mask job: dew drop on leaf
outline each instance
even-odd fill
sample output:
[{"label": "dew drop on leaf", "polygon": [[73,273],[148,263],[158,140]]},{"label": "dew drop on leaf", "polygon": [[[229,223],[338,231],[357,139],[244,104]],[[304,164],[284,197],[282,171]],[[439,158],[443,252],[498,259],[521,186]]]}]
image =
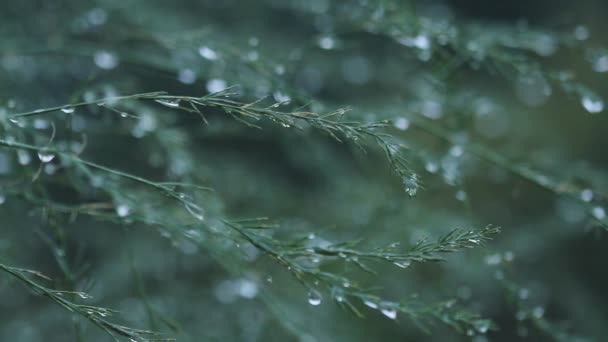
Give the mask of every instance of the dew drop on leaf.
[{"label": "dew drop on leaf", "polygon": [[407,176],[403,178],[403,183],[406,193],[410,196],[414,196],[417,194],[418,186],[417,178],[414,174],[413,176]]},{"label": "dew drop on leaf", "polygon": [[82,292],[78,292],[77,295],[82,299],[89,299],[92,297],[86,293]]},{"label": "dew drop on leaf", "polygon": [[381,308],[381,313],[385,316],[392,320],[396,319],[397,315],[397,311],[395,309],[391,308],[383,308],[382,310]]},{"label": "dew drop on leaf", "polygon": [[310,305],[317,306],[321,304],[322,300],[321,296],[317,291],[313,290],[310,290],[308,294],[308,302]]},{"label": "dew drop on leaf", "polygon": [[61,109],[62,112],[68,114],[74,113],[75,111],[76,110],[72,107],[65,107]]},{"label": "dew drop on leaf", "polygon": [[38,156],[39,160],[43,163],[46,163],[50,162],[55,158],[55,154],[50,153],[45,151],[40,151],[38,152]]},{"label": "dew drop on leaf", "polygon": [[409,260],[404,260],[402,261],[397,261],[393,263],[396,266],[404,269],[409,267],[411,265],[411,261]]},{"label": "dew drop on leaf", "polygon": [[377,309],[378,308],[378,304],[374,302],[370,301],[364,301],[364,304],[369,307],[373,309]]},{"label": "dew drop on leaf", "polygon": [[176,108],[180,106],[180,101],[178,100],[163,99],[161,100],[156,100],[156,102],[168,107],[172,108]]}]

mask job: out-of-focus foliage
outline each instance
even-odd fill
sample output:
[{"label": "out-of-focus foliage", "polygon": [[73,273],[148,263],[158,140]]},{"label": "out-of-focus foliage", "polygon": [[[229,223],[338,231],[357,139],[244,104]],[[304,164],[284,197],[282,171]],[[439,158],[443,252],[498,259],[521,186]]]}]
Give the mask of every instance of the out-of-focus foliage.
[{"label": "out-of-focus foliage", "polygon": [[604,268],[608,202],[605,105],[608,50],[602,36],[607,5],[600,1],[554,4],[371,0],[161,1],[157,0],[7,1],[0,4],[0,271],[0,341],[149,341],[171,339],[182,341],[370,341],[391,340],[466,341],[599,341],[608,334]]}]

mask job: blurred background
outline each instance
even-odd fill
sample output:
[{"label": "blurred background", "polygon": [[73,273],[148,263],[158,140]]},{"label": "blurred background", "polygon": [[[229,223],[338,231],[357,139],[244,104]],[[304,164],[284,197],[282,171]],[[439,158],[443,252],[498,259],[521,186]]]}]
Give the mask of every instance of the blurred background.
[{"label": "blurred background", "polygon": [[[82,158],[155,181],[191,182],[214,188],[214,192],[191,192],[204,207],[207,220],[201,229],[182,231],[183,210],[166,205],[162,196],[135,185],[93,175],[59,158],[45,163],[30,151],[0,148],[0,258],[4,264],[38,270],[52,278],[51,287],[90,293],[87,303],[115,309],[117,323],[159,331],[180,341],[548,341],[602,341],[608,334],[605,213],[608,186],[607,121],[604,99],[608,92],[608,52],[605,38],[608,3],[601,1],[478,1],[302,0],[216,1],[101,0],[7,1],[0,5],[0,138],[82,152]],[[438,322],[427,333],[404,315],[392,321],[376,310],[361,308],[366,317],[360,319],[327,298],[318,306],[308,304],[307,291],[288,271],[250,245],[225,238],[221,218],[263,217],[281,224],[277,236],[313,236],[336,242],[357,239],[372,247],[399,241],[405,247],[425,238],[435,238],[457,227],[501,226],[502,232],[482,247],[448,255],[446,262],[414,264],[406,269],[377,263],[374,276],[355,271],[349,264],[328,261],[320,266],[335,273],[346,273],[390,299],[420,298],[429,303],[450,299],[494,322],[497,329],[485,332],[459,332]],[[94,105],[9,121],[10,114],[110,97],[156,91],[199,97],[231,86],[245,102],[266,97],[265,103],[284,102],[283,109],[325,112],[349,106],[348,119],[364,122],[392,120],[386,131],[403,151],[423,185],[410,197],[379,151],[339,142],[308,126],[296,131],[264,120],[254,129],[213,108],[205,112],[206,125],[199,116],[144,102],[126,102],[119,113]],[[104,332],[2,274],[0,284],[0,341],[111,341]],[[50,203],[78,206],[86,203],[117,204],[98,217],[52,207]],[[162,227],[130,221],[129,215],[167,219]]]}]

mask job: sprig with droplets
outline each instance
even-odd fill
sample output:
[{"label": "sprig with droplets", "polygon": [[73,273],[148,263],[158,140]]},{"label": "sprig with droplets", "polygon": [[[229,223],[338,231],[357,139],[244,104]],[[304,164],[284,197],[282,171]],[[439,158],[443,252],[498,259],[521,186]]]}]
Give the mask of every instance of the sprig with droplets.
[{"label": "sprig with droplets", "polygon": [[323,132],[338,142],[350,142],[365,152],[365,144],[374,143],[383,151],[391,168],[402,180],[408,194],[415,195],[420,184],[419,176],[409,167],[403,151],[403,147],[390,142],[391,136],[380,131],[390,125],[389,121],[366,123],[345,120],[344,117],[349,109],[340,109],[326,113],[320,114],[308,111],[283,111],[278,108],[288,102],[275,102],[267,106],[261,105],[265,98],[247,103],[232,99],[237,95],[228,88],[221,91],[198,97],[169,95],[163,92],[154,92],[107,98],[64,105],[9,115],[8,120],[17,121],[24,118],[59,111],[73,114],[76,108],[94,105],[105,107],[124,116],[132,115],[117,108],[122,102],[136,100],[155,102],[167,107],[200,115],[203,121],[207,121],[204,112],[205,108],[216,108],[250,127],[261,128],[256,124],[262,120],[268,120],[287,128],[293,128],[301,130],[308,126]]},{"label": "sprig with droplets", "polygon": [[[288,270],[308,291],[308,303],[314,306],[321,305],[323,298],[322,287],[327,289],[329,295],[335,303],[360,317],[365,317],[363,308],[374,309],[387,318],[395,320],[400,312],[412,320],[425,331],[436,322],[442,322],[462,333],[473,331],[482,334],[494,328],[494,323],[457,305],[456,300],[450,300],[440,303],[428,304],[415,297],[399,301],[388,300],[375,294],[373,289],[364,288],[347,276],[319,269],[322,258],[352,262],[366,272],[375,272],[367,265],[370,261],[389,262],[401,268],[406,268],[411,262],[434,261],[444,260],[436,253],[454,252],[479,245],[489,240],[492,235],[498,232],[497,228],[488,227],[478,230],[463,230],[457,229],[431,242],[421,242],[404,252],[396,253],[397,244],[392,244],[369,252],[356,248],[356,244],[347,242],[334,244],[321,248],[307,244],[316,237],[307,236],[303,239],[281,241],[265,236],[263,232],[279,228],[265,219],[241,219],[239,220],[224,220],[225,225],[233,229],[238,235],[230,235],[229,231],[215,232],[223,239],[229,239],[238,244],[243,242],[243,238],[264,254],[272,258]],[[118,212],[114,213],[105,211],[92,206],[70,205],[58,203],[48,199],[41,199],[32,194],[18,194],[35,205],[44,205],[50,210],[61,212],[71,215],[78,214],[86,215],[103,221],[120,222],[124,219]],[[174,228],[176,236],[183,235],[195,243],[203,243],[193,232],[204,229],[207,224],[182,225],[167,217],[154,221],[136,214],[129,214],[132,223],[139,223],[149,227],[157,226],[162,232]]]},{"label": "sprig with droplets", "polygon": [[287,247],[283,255],[294,257],[300,256],[317,258],[328,257],[338,257],[347,259],[352,261],[364,271],[371,272],[371,268],[366,265],[364,261],[378,261],[390,262],[401,268],[407,268],[414,262],[442,261],[446,260],[439,254],[455,252],[481,245],[490,240],[492,236],[499,232],[500,228],[489,225],[481,229],[455,229],[433,241],[420,240],[415,245],[403,252],[398,251],[399,243],[394,243],[368,251],[357,248],[361,241],[357,241],[317,246],[304,246],[296,247],[291,243],[287,243]]},{"label": "sprig with droplets", "polygon": [[111,322],[107,319],[116,311],[106,308],[76,303],[73,301],[66,299],[65,295],[74,295],[84,300],[90,298],[88,294],[83,292],[79,292],[55,290],[44,285],[39,282],[32,279],[34,276],[43,280],[50,281],[51,279],[39,272],[27,269],[17,268],[0,263],[0,270],[8,274],[19,281],[33,292],[48,298],[61,307],[69,312],[80,316],[86,319],[107,333],[117,342],[122,338],[126,338],[133,342],[167,341],[171,339],[159,338],[159,333],[147,330],[136,329]]},{"label": "sprig with droplets", "polygon": [[[224,238],[233,239],[236,243],[243,237],[262,252],[274,258],[289,269],[303,285],[310,289],[311,296],[309,300],[312,304],[316,303],[316,282],[320,282],[330,289],[335,300],[358,315],[362,314],[356,303],[371,307],[375,305],[384,316],[395,319],[397,312],[402,312],[417,321],[425,321],[429,317],[440,317],[442,321],[457,326],[461,331],[466,326],[477,326],[486,321],[471,314],[466,314],[461,311],[450,311],[452,307],[429,306],[418,301],[396,302],[385,300],[370,293],[347,277],[318,269],[315,265],[306,265],[301,259],[330,258],[347,259],[367,272],[374,272],[366,265],[370,261],[387,261],[405,269],[411,262],[442,260],[436,253],[452,252],[472,247],[488,240],[490,236],[499,230],[489,227],[479,230],[456,230],[431,243],[421,242],[405,252],[399,253],[395,251],[396,245],[391,245],[371,251],[364,251],[355,243],[350,242],[320,246],[311,246],[304,244],[308,239],[300,241],[278,241],[255,232],[272,227],[258,220],[248,221],[234,221],[226,220],[225,223],[240,234],[236,237],[223,233]],[[105,211],[109,207],[92,203],[74,206],[59,204],[47,198],[37,198],[25,191],[26,198],[42,206],[68,213],[81,213],[105,220],[120,222],[127,217],[130,221],[167,228],[181,226],[185,236],[190,228],[181,225],[172,219],[161,220],[156,222],[132,212],[129,206],[120,204],[111,212]],[[53,149],[45,148],[46,153],[52,153],[60,158],[69,158],[85,174],[92,173],[89,169],[114,175],[143,185],[152,191],[160,191],[165,195],[169,191],[175,191],[173,187],[183,183],[165,183],[155,182],[136,176],[83,160],[79,157]],[[16,148],[37,151],[41,149],[31,145],[0,140],[0,145]],[[181,203],[189,199],[177,192],[171,192],[168,197]]]},{"label": "sprig with droplets", "polygon": [[[63,159],[73,164],[75,168],[91,178],[95,178],[95,172],[90,171],[102,172],[107,175],[116,177],[127,180],[158,191],[163,195],[180,204],[184,207],[186,211],[199,220],[203,220],[205,210],[191,197],[177,190],[180,187],[184,187],[207,191],[211,189],[199,185],[176,182],[158,182],[92,162],[84,159],[73,153],[63,151],[53,147],[40,147],[10,140],[0,139],[0,146],[6,147],[19,150],[25,150],[32,151],[38,154],[41,163],[47,163],[57,158]],[[128,215],[130,211],[129,205],[118,203],[115,209],[119,216],[124,217]]]},{"label": "sprig with droplets", "polygon": [[346,276],[322,270],[320,266],[323,259],[345,260],[352,263],[365,272],[376,273],[367,264],[371,261],[391,263],[401,268],[407,268],[412,262],[437,261],[445,260],[438,254],[459,251],[481,245],[499,231],[497,227],[488,226],[481,229],[455,229],[432,242],[421,241],[405,252],[396,252],[397,243],[369,251],[357,248],[359,242],[330,243],[323,241],[319,244],[313,244],[316,236],[310,235],[301,239],[282,241],[273,238],[264,233],[268,228],[276,228],[260,220],[244,221],[231,221],[225,220],[225,224],[237,232],[249,243],[284,267],[304,286],[309,290],[309,303],[315,306],[321,304],[323,296],[319,289],[322,285],[329,290],[332,299],[339,305],[348,309],[358,316],[364,316],[360,308],[363,305],[380,312],[390,319],[397,319],[397,312],[402,312],[424,328],[432,321],[430,317],[436,319],[453,327],[462,332],[473,330],[483,333],[494,326],[491,322],[465,310],[455,310],[453,300],[437,305],[427,305],[414,298],[400,302],[389,301],[375,295]]}]

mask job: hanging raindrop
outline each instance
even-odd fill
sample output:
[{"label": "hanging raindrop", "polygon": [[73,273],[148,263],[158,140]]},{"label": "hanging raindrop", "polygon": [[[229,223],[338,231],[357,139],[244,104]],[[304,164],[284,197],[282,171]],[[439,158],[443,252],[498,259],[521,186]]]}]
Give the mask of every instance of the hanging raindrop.
[{"label": "hanging raindrop", "polygon": [[321,304],[322,300],[321,295],[315,290],[311,290],[308,294],[308,303],[314,306],[317,306]]},{"label": "hanging raindrop", "polygon": [[55,154],[51,153],[47,151],[38,151],[38,156],[39,160],[43,163],[47,163],[52,161],[55,157]]}]

